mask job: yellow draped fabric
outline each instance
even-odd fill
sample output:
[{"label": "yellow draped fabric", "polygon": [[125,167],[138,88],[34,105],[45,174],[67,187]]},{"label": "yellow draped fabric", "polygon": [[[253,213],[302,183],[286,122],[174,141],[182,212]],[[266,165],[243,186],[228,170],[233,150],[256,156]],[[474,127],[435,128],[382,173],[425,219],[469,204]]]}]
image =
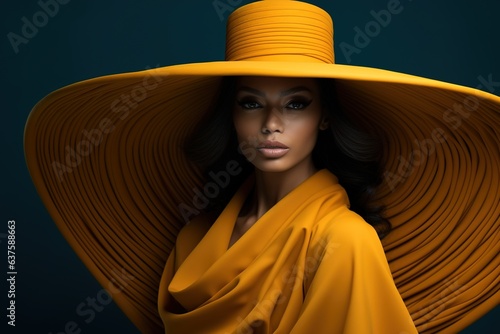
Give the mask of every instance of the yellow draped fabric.
[{"label": "yellow draped fabric", "polygon": [[380,241],[374,229],[350,209],[346,192],[338,183],[336,177],[326,170],[321,170],[305,181],[281,200],[257,221],[235,244],[228,248],[230,237],[239,212],[253,184],[252,177],[243,185],[214,223],[206,216],[196,219],[181,231],[163,273],[159,291],[159,311],[165,326],[166,333],[186,334],[199,333],[326,333],[417,333],[411,318],[395,285]]}]

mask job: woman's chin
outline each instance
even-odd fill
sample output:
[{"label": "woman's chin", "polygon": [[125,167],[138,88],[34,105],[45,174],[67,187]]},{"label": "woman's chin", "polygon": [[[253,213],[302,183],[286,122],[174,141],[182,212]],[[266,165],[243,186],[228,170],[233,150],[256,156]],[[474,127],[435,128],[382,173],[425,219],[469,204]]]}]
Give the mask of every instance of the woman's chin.
[{"label": "woman's chin", "polygon": [[294,170],[297,171],[302,168],[306,169],[308,167],[302,161],[298,162],[290,161],[289,159],[281,158],[276,159],[256,159],[251,162],[257,170],[267,173],[282,173]]},{"label": "woman's chin", "polygon": [[270,160],[264,161],[255,162],[257,163],[252,162],[252,163],[257,171],[268,173],[278,173],[285,172],[291,169],[293,166],[282,161],[278,161],[281,159],[274,159]]}]

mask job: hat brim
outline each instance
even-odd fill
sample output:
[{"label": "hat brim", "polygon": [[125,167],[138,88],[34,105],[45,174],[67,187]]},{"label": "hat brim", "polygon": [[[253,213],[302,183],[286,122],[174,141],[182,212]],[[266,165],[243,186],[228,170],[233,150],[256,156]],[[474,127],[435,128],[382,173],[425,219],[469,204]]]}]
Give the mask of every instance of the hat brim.
[{"label": "hat brim", "polygon": [[[182,203],[193,208],[194,189],[203,189],[201,173],[183,154],[182,143],[212,103],[222,77],[238,75],[335,78],[341,106],[364,126],[380,135],[384,145],[385,174],[380,199],[388,208],[387,212],[394,229],[383,241],[394,279],[420,331],[460,330],[494,307],[498,298],[498,225],[500,213],[500,112],[500,98],[479,90],[425,78],[372,68],[334,64],[254,61],[225,61],[170,66],[146,71],[112,75],[88,80],[68,86],[50,94],[36,105],[29,117],[25,132],[25,153],[28,167],[36,187],[47,209],[66,239],[92,273],[104,287],[114,284],[120,287],[112,297],[142,332],[156,332],[162,327],[156,308],[158,284],[166,259],[174,244],[177,233],[185,223],[179,207]],[[438,308],[445,301],[447,308]]]}]

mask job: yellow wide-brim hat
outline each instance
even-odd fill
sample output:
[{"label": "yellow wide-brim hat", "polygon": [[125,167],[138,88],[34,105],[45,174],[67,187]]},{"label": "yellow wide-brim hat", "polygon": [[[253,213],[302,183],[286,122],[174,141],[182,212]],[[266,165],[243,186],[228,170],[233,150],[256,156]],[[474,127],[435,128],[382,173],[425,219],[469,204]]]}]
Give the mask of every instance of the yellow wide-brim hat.
[{"label": "yellow wide-brim hat", "polygon": [[191,207],[197,191],[203,191],[202,172],[187,159],[182,149],[183,142],[206,113],[217,95],[222,76],[265,76],[331,78],[335,80],[341,107],[360,124],[381,137],[384,150],[384,179],[379,198],[386,206],[394,230],[382,241],[397,286],[420,332],[459,331],[497,305],[499,300],[499,260],[498,256],[500,203],[500,97],[475,89],[410,75],[372,68],[334,64],[333,25],[329,14],[313,5],[297,1],[267,0],[255,2],[237,9],[229,18],[227,26],[226,60],[221,61],[185,64],[101,77],[77,83],[55,91],[40,101],[30,114],[25,131],[25,153],[28,167],[36,187],[50,214],[64,236],[95,277],[112,295],[117,304],[142,332],[162,332],[162,324],[157,311],[158,284],[167,258],[180,228],[186,223],[180,209],[182,205]]}]

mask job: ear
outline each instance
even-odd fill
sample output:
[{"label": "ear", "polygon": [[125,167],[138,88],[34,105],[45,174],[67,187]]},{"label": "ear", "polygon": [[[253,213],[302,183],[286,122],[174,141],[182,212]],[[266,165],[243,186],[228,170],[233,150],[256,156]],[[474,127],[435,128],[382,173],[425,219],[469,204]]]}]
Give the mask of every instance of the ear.
[{"label": "ear", "polygon": [[319,125],[319,129],[323,131],[324,130],[328,129],[329,125],[329,120],[325,115],[321,120],[320,124]]}]

